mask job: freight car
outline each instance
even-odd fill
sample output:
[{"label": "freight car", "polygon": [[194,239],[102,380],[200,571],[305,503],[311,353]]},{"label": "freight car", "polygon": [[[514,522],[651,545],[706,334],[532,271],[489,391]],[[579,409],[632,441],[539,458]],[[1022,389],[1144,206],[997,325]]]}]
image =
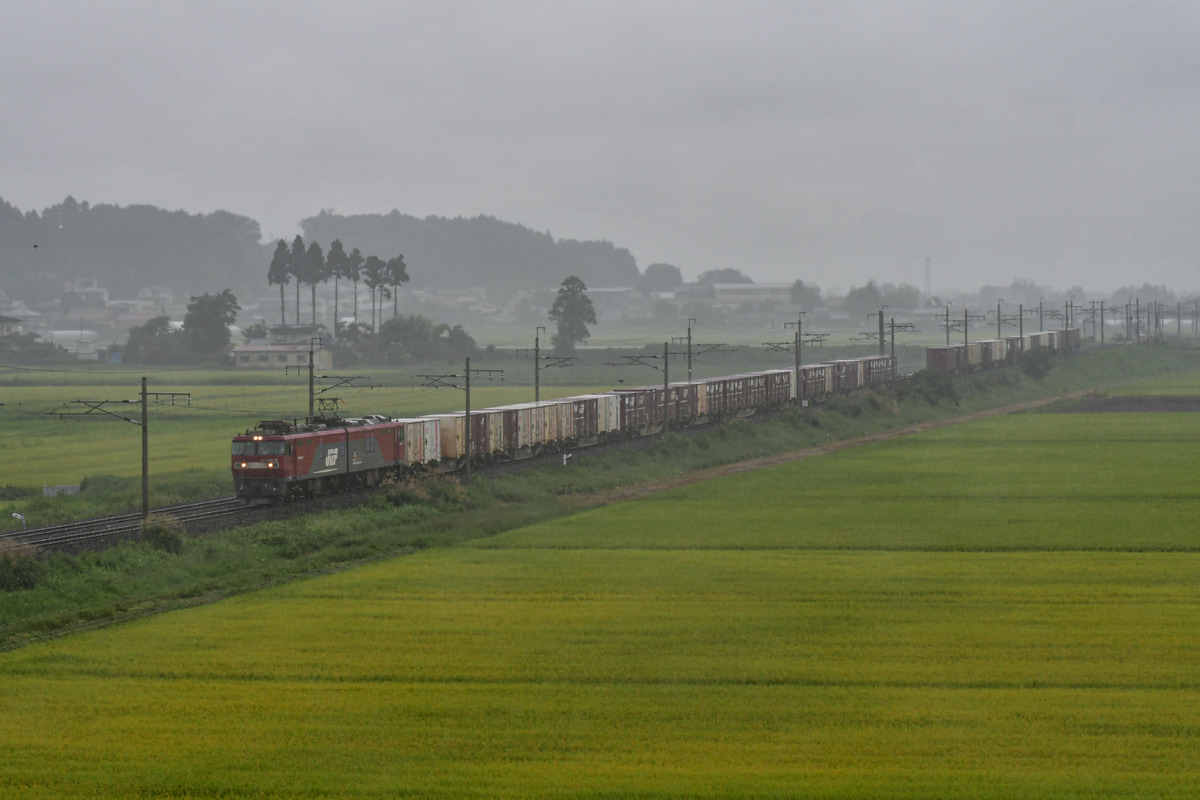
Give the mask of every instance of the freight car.
[{"label": "freight car", "polygon": [[472,464],[527,458],[546,453],[661,432],[663,426],[684,427],[783,407],[801,400],[822,400],[833,394],[892,383],[896,365],[891,357],[875,356],[801,367],[799,382],[791,370],[771,370],[668,385],[618,389],[611,392],[471,411],[469,429],[463,412],[415,418],[368,417],[352,419],[315,419],[302,422],[266,421],[232,440],[232,470],[237,496],[249,502],[269,502],[373,486],[385,479],[429,472],[452,472],[465,468],[468,435]]},{"label": "freight car", "polygon": [[928,348],[926,352],[926,370],[959,374],[1014,363],[1022,353],[1038,347],[1045,347],[1056,353],[1071,352],[1080,348],[1082,341],[1080,328],[1044,331],[1009,337]]}]

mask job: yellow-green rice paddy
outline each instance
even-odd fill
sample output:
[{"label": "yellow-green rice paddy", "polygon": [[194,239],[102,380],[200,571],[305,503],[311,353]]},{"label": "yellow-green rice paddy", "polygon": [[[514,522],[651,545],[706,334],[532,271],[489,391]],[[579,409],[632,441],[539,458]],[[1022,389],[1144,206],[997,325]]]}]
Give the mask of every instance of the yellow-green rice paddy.
[{"label": "yellow-green rice paddy", "polygon": [[0,793],[11,796],[212,797],[1177,797],[1200,793],[1196,756],[1200,727],[1200,511],[1190,455],[1200,431],[1196,415],[1024,415],[981,422],[696,485],[493,537],[0,655]]}]

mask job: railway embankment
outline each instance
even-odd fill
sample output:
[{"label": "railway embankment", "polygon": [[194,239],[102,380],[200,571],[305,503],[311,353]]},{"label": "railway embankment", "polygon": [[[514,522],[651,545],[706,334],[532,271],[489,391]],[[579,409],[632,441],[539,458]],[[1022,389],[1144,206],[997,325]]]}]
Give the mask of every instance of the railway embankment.
[{"label": "railway embankment", "polygon": [[486,473],[468,487],[451,478],[388,486],[351,504],[185,536],[171,547],[132,541],[100,551],[38,557],[27,548],[0,553],[0,647],[9,648],[42,638],[188,606],[431,547],[451,546],[600,504],[631,499],[667,487],[869,443],[991,414],[1027,411],[1069,396],[1083,397],[1119,383],[1200,366],[1200,351],[1160,347],[1125,347],[1059,359],[1047,375],[1038,380],[1010,367],[947,380],[921,377],[900,383],[895,390],[834,399],[823,407],[795,409],[755,420],[741,420],[702,430],[674,432],[618,446],[581,450],[565,464],[559,459]]}]

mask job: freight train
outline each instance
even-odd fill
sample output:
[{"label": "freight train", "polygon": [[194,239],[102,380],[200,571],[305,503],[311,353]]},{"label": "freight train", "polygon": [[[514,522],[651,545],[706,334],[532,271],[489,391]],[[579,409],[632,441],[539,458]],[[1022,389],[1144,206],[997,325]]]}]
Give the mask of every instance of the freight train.
[{"label": "freight train", "polygon": [[1064,353],[1078,350],[1082,343],[1081,331],[1077,327],[1060,330],[1050,330],[1016,336],[927,348],[926,356],[926,370],[959,374],[1013,363],[1020,358],[1020,354],[1036,348],[1047,348],[1054,353]]},{"label": "freight train", "polygon": [[[888,386],[896,380],[896,363],[891,356],[868,356],[800,366],[799,370],[772,370],[659,386],[615,389],[609,392],[471,411],[469,426],[463,411],[412,418],[373,415],[357,418],[264,421],[232,441],[232,470],[237,496],[247,502],[266,503],[369,487],[388,479],[465,469],[468,447],[472,464],[485,464],[524,458],[661,432],[664,426],[682,428],[805,402],[821,402],[835,395]],[[956,373],[1013,362],[1024,350],[1046,346],[1059,353],[1080,347],[1078,328],[928,349],[927,369]]]},{"label": "freight train", "polygon": [[806,401],[821,401],[834,395],[891,385],[896,378],[895,361],[891,356],[869,356],[801,366],[796,381],[796,370],[771,370],[667,385],[617,389],[609,392],[471,411],[469,426],[464,411],[406,419],[377,414],[359,418],[264,421],[232,441],[232,470],[237,496],[248,502],[272,502],[373,486],[386,479],[433,472],[453,472],[466,468],[468,436],[472,464],[494,463],[661,432],[664,425],[677,428],[713,422]]}]

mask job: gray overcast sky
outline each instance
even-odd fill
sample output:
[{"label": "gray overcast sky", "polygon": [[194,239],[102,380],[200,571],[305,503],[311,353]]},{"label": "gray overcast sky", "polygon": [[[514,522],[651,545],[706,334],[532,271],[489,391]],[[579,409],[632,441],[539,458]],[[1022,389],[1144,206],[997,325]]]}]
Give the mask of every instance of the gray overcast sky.
[{"label": "gray overcast sky", "polygon": [[715,267],[736,266],[760,281],[806,280],[843,289],[874,279],[923,285],[924,258],[932,258],[934,290],[1027,278],[1052,285],[1105,289],[1146,281],[1195,290],[1200,252],[1200,2],[1180,2],[969,2],[722,2],[454,2],[73,2],[0,0],[0,196],[21,208],[42,210],[69,195],[94,203],[144,203],[196,213],[224,209],[260,220],[265,237],[294,237],[298,220],[320,211],[496,216],[565,238],[606,239],[631,250],[641,266],[666,260],[690,276]]}]

